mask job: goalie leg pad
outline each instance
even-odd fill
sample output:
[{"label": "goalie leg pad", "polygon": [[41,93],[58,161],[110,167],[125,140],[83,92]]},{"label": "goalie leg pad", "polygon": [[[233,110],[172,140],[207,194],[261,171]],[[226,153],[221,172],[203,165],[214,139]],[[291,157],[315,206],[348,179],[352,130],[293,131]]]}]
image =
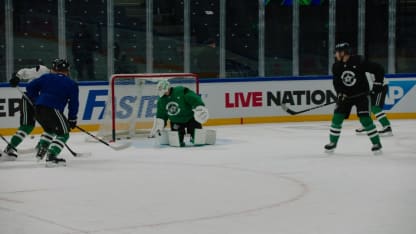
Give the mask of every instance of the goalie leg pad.
[{"label": "goalie leg pad", "polygon": [[156,137],[160,145],[169,145],[169,137],[168,132],[169,132],[171,131],[162,130],[161,132],[160,130],[160,135],[158,134],[156,134]]},{"label": "goalie leg pad", "polygon": [[203,129],[195,129],[194,138],[194,144],[197,145],[206,145],[204,144],[210,145],[214,145],[216,141],[216,132],[215,130]]},{"label": "goalie leg pad", "polygon": [[206,139],[206,144],[210,145],[214,145],[216,142],[216,131],[214,130],[207,130]]},{"label": "goalie leg pad", "polygon": [[181,147],[180,141],[179,139],[179,135],[178,131],[167,131],[168,135],[169,145],[172,146],[177,147]]}]

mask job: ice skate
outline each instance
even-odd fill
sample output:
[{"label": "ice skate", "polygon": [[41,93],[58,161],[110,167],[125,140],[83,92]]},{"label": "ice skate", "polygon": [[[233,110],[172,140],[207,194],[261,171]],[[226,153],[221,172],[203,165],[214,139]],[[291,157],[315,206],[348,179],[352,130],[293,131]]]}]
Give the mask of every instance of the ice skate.
[{"label": "ice skate", "polygon": [[17,152],[14,148],[9,145],[8,145],[2,154],[1,152],[0,154],[1,160],[4,161],[15,161],[17,158],[18,157]]},{"label": "ice skate", "polygon": [[379,135],[384,137],[387,136],[393,136],[393,134],[392,130],[390,126],[387,126],[382,129],[383,130],[378,131]]},{"label": "ice skate", "polygon": [[66,165],[66,160],[62,158],[58,158],[58,157],[52,155],[48,155],[46,159],[46,167],[65,167]]},{"label": "ice skate", "polygon": [[324,146],[325,150],[326,153],[330,153],[334,152],[334,151],[336,147],[336,143],[330,142],[331,143],[327,144]]},{"label": "ice skate", "polygon": [[42,161],[45,156],[47,152],[47,149],[48,148],[44,147],[39,146],[38,149],[36,156],[37,161]]},{"label": "ice skate", "polygon": [[382,153],[381,148],[382,150],[382,148],[381,144],[373,144],[372,149],[371,147],[371,151],[372,151],[374,155],[378,155]]}]

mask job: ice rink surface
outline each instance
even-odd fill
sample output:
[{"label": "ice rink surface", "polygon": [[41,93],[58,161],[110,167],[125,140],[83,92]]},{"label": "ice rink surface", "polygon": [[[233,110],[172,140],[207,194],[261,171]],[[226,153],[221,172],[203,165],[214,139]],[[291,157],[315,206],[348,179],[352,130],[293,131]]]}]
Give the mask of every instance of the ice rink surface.
[{"label": "ice rink surface", "polygon": [[[367,136],[355,136],[354,129],[359,125],[358,121],[345,121],[341,138],[335,153],[331,155],[324,153],[323,146],[328,142],[329,122],[266,124],[208,127],[217,130],[217,144],[213,146],[178,148],[156,146],[153,139],[133,140],[130,148],[120,151],[115,151],[101,143],[85,142],[85,133],[73,133],[68,143],[75,152],[93,152],[91,157],[74,158],[65,148],[61,156],[67,159],[67,168],[44,168],[44,162],[37,163],[33,155],[20,155],[16,162],[0,162],[0,234],[79,234],[83,233],[106,234],[122,234],[132,233],[147,234],[416,234],[416,120],[392,120],[394,136],[382,138],[383,154],[375,157],[370,150],[371,144]],[[38,138],[25,140],[20,148],[26,148],[36,144]],[[1,141],[1,149],[5,146]]]}]

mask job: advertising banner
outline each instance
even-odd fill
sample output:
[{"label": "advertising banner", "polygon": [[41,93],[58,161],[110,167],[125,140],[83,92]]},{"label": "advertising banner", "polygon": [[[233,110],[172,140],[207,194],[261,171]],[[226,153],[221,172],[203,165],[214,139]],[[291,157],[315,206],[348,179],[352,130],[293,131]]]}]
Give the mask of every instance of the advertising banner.
[{"label": "advertising banner", "polygon": [[[330,116],[334,108],[336,95],[332,87],[332,80],[328,75],[323,77],[293,78],[265,78],[211,79],[201,80],[200,87],[200,93],[210,112],[210,124],[220,124],[222,120],[237,118],[244,118],[285,117],[285,120],[290,121],[290,117],[304,117],[306,121],[308,116]],[[384,108],[387,113],[398,117],[402,114],[413,119],[416,114],[416,76],[403,76],[396,75],[389,78],[389,88]],[[80,84],[80,107],[78,117],[78,124],[88,125],[99,124],[105,116],[105,109],[108,98],[108,85],[101,81],[99,85],[91,84]],[[117,100],[118,104],[117,115],[128,119],[133,114],[140,118],[152,119],[156,110],[157,95],[148,90],[141,95],[138,109],[132,105],[138,97],[127,92]],[[5,84],[0,87],[0,129],[18,128],[20,114],[19,109],[21,94],[16,88],[12,88]],[[139,110],[134,114],[132,110]]]}]

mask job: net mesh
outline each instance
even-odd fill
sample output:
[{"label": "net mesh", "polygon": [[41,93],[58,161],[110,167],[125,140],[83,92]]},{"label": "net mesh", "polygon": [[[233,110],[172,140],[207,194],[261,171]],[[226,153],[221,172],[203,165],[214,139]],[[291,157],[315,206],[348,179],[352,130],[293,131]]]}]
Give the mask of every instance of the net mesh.
[{"label": "net mesh", "polygon": [[[148,136],[153,125],[154,117],[156,112],[157,100],[158,99],[156,86],[159,81],[164,79],[169,81],[172,87],[179,86],[187,87],[195,92],[199,92],[199,85],[198,78],[195,74],[189,73],[163,73],[161,74],[116,74],[112,76],[109,87],[109,95],[106,104],[105,113],[102,121],[99,127],[98,136],[102,138],[116,140],[124,138],[143,137]],[[112,103],[114,99],[114,108]]]}]

